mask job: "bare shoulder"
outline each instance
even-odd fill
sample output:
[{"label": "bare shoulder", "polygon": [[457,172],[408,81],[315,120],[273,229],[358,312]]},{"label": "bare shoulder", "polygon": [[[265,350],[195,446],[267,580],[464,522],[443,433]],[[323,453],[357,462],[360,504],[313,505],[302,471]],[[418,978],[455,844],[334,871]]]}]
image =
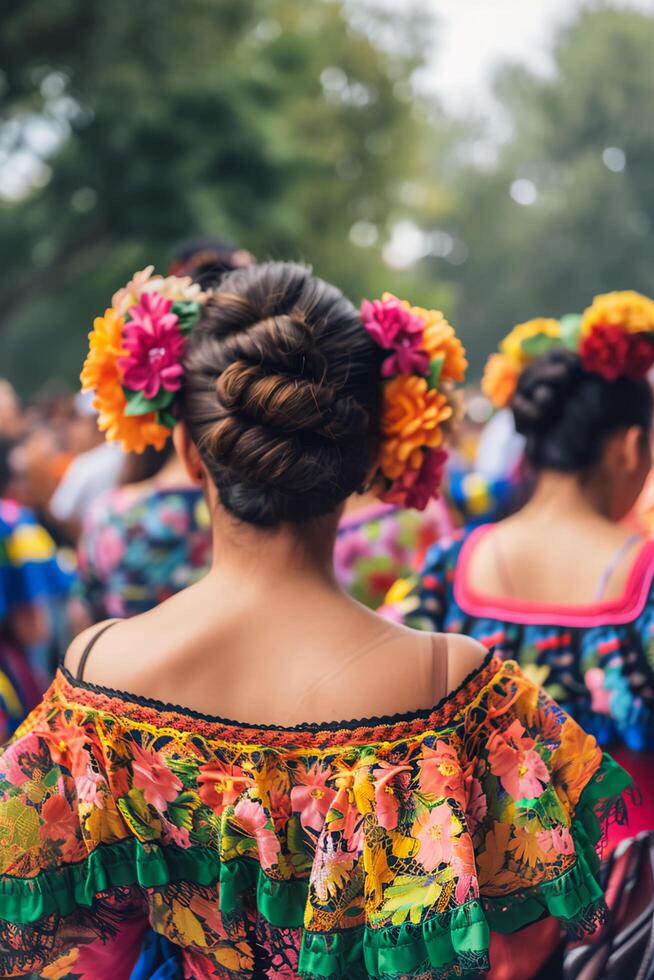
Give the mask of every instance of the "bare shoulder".
[{"label": "bare shoulder", "polygon": [[79,670],[80,664],[85,653],[104,632],[112,626],[116,624],[120,620],[109,620],[89,627],[80,633],[73,639],[68,648],[63,661],[66,668],[73,676],[77,677]]},{"label": "bare shoulder", "polygon": [[450,691],[456,689],[466,678],[472,672],[480,667],[488,655],[488,650],[477,641],[468,636],[453,634],[448,634],[447,639],[448,669],[448,687]]}]

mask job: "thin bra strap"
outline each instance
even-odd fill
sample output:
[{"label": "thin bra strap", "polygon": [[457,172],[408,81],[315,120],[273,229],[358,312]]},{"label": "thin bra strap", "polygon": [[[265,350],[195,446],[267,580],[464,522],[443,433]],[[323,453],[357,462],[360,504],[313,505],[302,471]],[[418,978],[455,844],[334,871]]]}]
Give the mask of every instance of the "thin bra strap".
[{"label": "thin bra strap", "polygon": [[595,597],[595,601],[599,601],[603,599],[612,578],[624,557],[628,552],[641,537],[639,534],[633,534],[627,538],[610,559],[600,579]]},{"label": "thin bra strap", "polygon": [[104,626],[91,638],[83,652],[77,667],[76,680],[78,681],[82,681],[84,672],[90,653],[97,642],[104,633],[117,624],[121,620],[113,620]]},{"label": "thin bra strap", "polygon": [[502,592],[508,598],[514,597],[514,592],[512,580],[508,567],[504,551],[500,543],[497,533],[491,535],[491,542],[493,550]]},{"label": "thin bra strap", "polygon": [[448,694],[448,644],[446,635],[442,634],[431,634],[429,638],[430,639],[432,662],[432,698],[435,705],[437,703]]}]

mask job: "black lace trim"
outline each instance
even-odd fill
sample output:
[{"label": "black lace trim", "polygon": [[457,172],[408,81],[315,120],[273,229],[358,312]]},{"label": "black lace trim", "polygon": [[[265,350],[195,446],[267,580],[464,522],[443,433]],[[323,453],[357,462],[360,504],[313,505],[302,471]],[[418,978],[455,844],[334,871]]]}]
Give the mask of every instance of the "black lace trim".
[{"label": "black lace trim", "polygon": [[404,713],[331,722],[318,723],[308,722],[293,726],[286,726],[237,721],[232,719],[206,714],[177,704],[164,702],[75,678],[65,665],[60,665],[59,669],[71,687],[133,703],[164,713],[180,714],[196,720],[231,728],[256,729],[263,731],[293,733],[350,730],[381,727],[411,722],[415,720],[426,720],[439,711],[449,702],[458,696],[463,689],[488,667],[495,654],[493,647],[481,663],[469,673],[455,689],[450,692],[433,707]]}]

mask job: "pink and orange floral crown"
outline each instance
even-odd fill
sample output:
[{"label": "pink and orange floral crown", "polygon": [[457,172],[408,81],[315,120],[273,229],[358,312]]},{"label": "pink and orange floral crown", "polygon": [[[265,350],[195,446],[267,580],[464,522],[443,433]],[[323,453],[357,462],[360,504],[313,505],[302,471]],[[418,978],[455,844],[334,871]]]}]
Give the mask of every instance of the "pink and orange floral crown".
[{"label": "pink and orange floral crown", "polygon": [[[184,341],[198,319],[208,296],[188,278],[156,276],[151,266],[135,274],[131,281],[113,296],[111,307],[95,320],[89,339],[89,351],[81,374],[82,390],[93,393],[99,426],[109,441],[119,442],[125,451],[143,452],[148,445],[161,450],[177,420],[176,401],[182,385]],[[384,383],[379,464],[376,482],[382,501],[423,510],[432,497],[437,496],[447,455],[445,448],[447,433],[457,412],[453,383],[463,381],[467,364],[464,349],[442,313],[413,306],[386,293],[380,301],[364,301],[361,308],[362,325],[386,354],[382,367]]]},{"label": "pink and orange floral crown", "polygon": [[135,274],[126,286],[114,294],[111,307],[105,310],[104,316],[95,318],[93,331],[89,335],[89,350],[81,375],[82,391],[94,393],[94,406],[98,412],[98,425],[109,441],[120,443],[124,451],[143,452],[148,445],[162,450],[176,421],[175,404],[182,382],[182,360],[185,338],[198,320],[207,295],[189,278],[153,276],[153,265]]},{"label": "pink and orange floral crown", "polygon": [[363,324],[369,334],[386,353],[382,366],[384,381],[380,452],[377,478],[379,497],[385,502],[422,511],[431,499],[438,496],[447,455],[445,447],[449,430],[457,414],[454,383],[464,381],[467,364],[464,349],[451,326],[440,311],[414,307],[386,292],[380,301],[363,301],[360,312]]},{"label": "pink and orange floral crown", "polygon": [[512,402],[522,371],[538,357],[555,348],[565,348],[578,353],[585,370],[597,374],[612,382],[620,378],[643,379],[654,365],[654,301],[634,291],[618,291],[597,296],[581,316],[572,314],[556,319],[537,318],[518,325],[501,341],[499,353],[492,354],[487,363],[482,384],[483,391],[495,407],[504,408]]}]

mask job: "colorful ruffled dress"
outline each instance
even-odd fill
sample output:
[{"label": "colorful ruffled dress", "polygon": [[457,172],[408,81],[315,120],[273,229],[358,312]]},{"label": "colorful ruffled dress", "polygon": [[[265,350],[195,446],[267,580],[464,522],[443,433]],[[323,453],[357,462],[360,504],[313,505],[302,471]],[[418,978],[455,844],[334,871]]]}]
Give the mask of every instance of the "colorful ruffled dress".
[{"label": "colorful ruffled dress", "polygon": [[489,930],[510,933],[550,912],[561,919],[573,935],[591,931],[604,915],[595,848],[606,820],[621,813],[621,795],[630,780],[588,734],[513,664],[490,656],[436,708],[390,717],[286,728],[240,724],[85,684],[60,670],[48,694],[0,756],[0,974],[66,980],[113,978],[314,978],[340,980],[477,976],[488,968]]},{"label": "colorful ruffled dress", "polygon": [[155,487],[145,491],[140,487],[124,487],[113,490],[99,497],[86,520],[78,549],[79,583],[78,595],[95,623],[109,618],[126,618],[145,612],[198,580],[209,568],[212,555],[212,536],[207,507],[200,489],[193,487]]},{"label": "colorful ruffled dress", "polygon": [[0,499],[0,740],[5,741],[35,705],[52,676],[43,675],[31,658],[37,651],[24,650],[12,629],[12,615],[27,607],[38,605],[47,606],[50,601],[67,595],[72,587],[74,579],[71,571],[65,570],[59,562],[54,542],[46,530],[40,525],[31,511],[8,499]]},{"label": "colorful ruffled dress", "polygon": [[470,635],[502,657],[518,661],[524,673],[545,690],[632,773],[642,792],[644,803],[630,813],[629,832],[654,828],[654,542],[646,542],[636,557],[623,595],[617,599],[596,602],[583,607],[559,607],[480,595],[469,585],[469,560],[479,540],[492,529],[487,525],[462,538],[435,546],[429,553],[417,588],[396,605],[404,621],[412,627]]},{"label": "colorful ruffled dress", "polygon": [[444,535],[451,532],[453,526],[443,500],[431,502],[426,511],[407,510],[384,504],[378,504],[344,516],[340,523],[334,550],[334,565],[337,579],[343,589],[369,608],[376,609],[383,603],[385,595],[396,580],[419,572],[429,548]]}]

